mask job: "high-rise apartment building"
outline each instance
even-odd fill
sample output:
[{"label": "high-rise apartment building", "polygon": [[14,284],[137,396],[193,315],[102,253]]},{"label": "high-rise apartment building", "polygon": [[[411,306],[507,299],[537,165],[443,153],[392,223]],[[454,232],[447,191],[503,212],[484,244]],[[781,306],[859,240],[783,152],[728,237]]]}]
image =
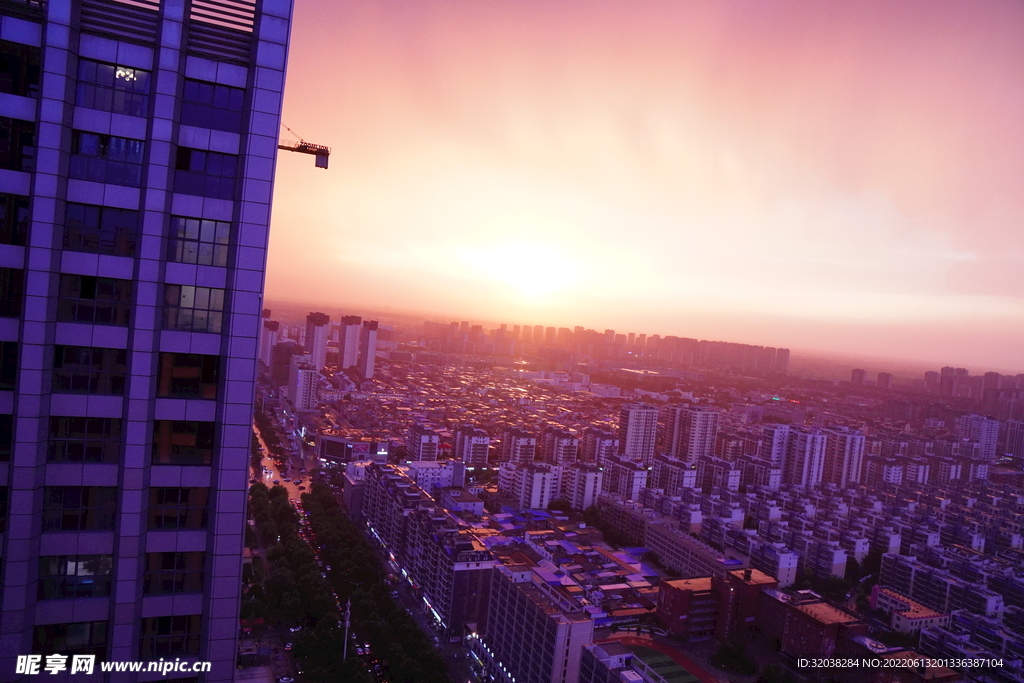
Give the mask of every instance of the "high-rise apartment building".
[{"label": "high-rise apartment building", "polygon": [[619,451],[619,440],[615,433],[594,427],[588,427],[583,432],[580,453],[580,460],[587,462],[595,462],[602,465],[607,458],[617,455]]},{"label": "high-rise apartment building", "polygon": [[341,321],[341,326],[339,330],[339,366],[344,370],[358,365],[362,321],[359,316],[342,316]]},{"label": "high-rise apartment building", "polygon": [[262,324],[262,330],[259,343],[259,361],[268,369],[271,367],[273,359],[273,350],[279,341],[279,335],[280,323],[272,320],[264,320]]},{"label": "high-rise apartment building", "polygon": [[978,459],[988,462],[992,461],[997,453],[997,444],[1000,428],[1000,421],[986,416],[974,414],[968,414],[957,418],[956,423],[955,436],[960,439],[968,439],[975,442],[979,445]]},{"label": "high-rise apartment building", "polygon": [[821,484],[823,476],[827,438],[825,433],[819,430],[811,429],[797,428],[790,431],[783,470],[783,475],[786,482],[802,486],[813,487]]},{"label": "high-rise apartment building", "polygon": [[762,433],[759,445],[759,457],[767,461],[774,467],[781,468],[784,463],[791,430],[791,426],[787,424],[768,423],[762,426]]},{"label": "high-rise apartment building", "polygon": [[359,372],[363,379],[372,379],[375,371],[376,347],[376,343],[378,327],[378,321],[364,321],[360,335],[359,354],[357,367]]},{"label": "high-rise apartment building", "polygon": [[620,444],[621,453],[626,459],[639,461],[649,466],[653,461],[655,450],[659,411],[658,407],[642,404],[628,404],[621,407],[618,433]]},{"label": "high-rise apartment building", "polygon": [[1024,458],[1024,421],[1016,420],[1007,421],[1007,427],[1005,452],[1015,457]]},{"label": "high-rise apartment building", "polygon": [[306,329],[304,346],[306,353],[310,355],[312,363],[317,370],[323,370],[326,364],[330,319],[326,314],[318,312],[312,312],[307,315],[306,322]]},{"label": "high-rise apartment building", "polygon": [[498,488],[501,493],[515,500],[520,508],[546,509],[551,501],[556,500],[561,489],[562,468],[542,462],[530,462],[523,464],[512,462],[501,463],[498,479]]},{"label": "high-rise apartment building", "polygon": [[713,456],[719,422],[719,412],[711,407],[690,405],[673,406],[669,413],[669,432],[670,438],[669,449],[670,455],[693,464],[703,457]]},{"label": "high-rise apartment building", "polygon": [[307,354],[302,356],[294,356],[289,369],[289,397],[295,409],[304,411],[317,409],[319,402],[319,385],[320,375]]},{"label": "high-rise apartment building", "polygon": [[612,457],[605,463],[602,482],[602,492],[617,494],[628,500],[638,501],[642,490],[648,487],[649,470],[641,461],[630,460],[620,457]]},{"label": "high-rise apartment building", "polygon": [[410,426],[407,441],[408,458],[413,461],[432,461],[437,460],[440,437],[434,429],[420,423],[416,423]]},{"label": "high-rise apartment building", "polygon": [[597,497],[601,494],[603,474],[600,467],[594,463],[587,463],[577,462],[563,468],[561,486],[561,497],[570,503],[571,507],[578,510],[584,510],[596,504]]},{"label": "high-rise apartment building", "polygon": [[171,659],[210,661],[204,681],[231,681],[235,675],[253,390],[270,213],[292,2],[287,0],[215,2],[208,0],[55,0],[25,2],[1,1],[0,46],[14,76],[0,79],[0,121],[9,134],[10,152],[0,157],[0,349],[0,423],[6,423],[0,486],[10,508],[2,539],[0,670],[11,676],[17,653],[94,654],[113,661]]},{"label": "high-rise apartment building", "polygon": [[504,462],[527,463],[536,460],[537,440],[532,434],[520,429],[512,428],[504,431],[502,435],[500,460]]},{"label": "high-rise apartment building", "polygon": [[532,568],[519,565],[508,566],[499,563],[493,571],[486,632],[482,641],[488,646],[480,652],[494,681],[527,681],[537,683],[578,683],[579,671],[582,648],[593,641],[594,621],[576,595],[571,595],[561,586],[546,580]]},{"label": "high-rise apartment building", "polygon": [[480,428],[465,426],[456,430],[454,438],[454,457],[462,461],[468,466],[487,466],[490,446],[490,438],[487,432]]},{"label": "high-rise apartment building", "polygon": [[823,483],[834,483],[843,488],[849,485],[860,483],[865,449],[865,436],[859,431],[841,427],[834,427],[826,430],[826,441],[824,465],[822,479]]},{"label": "high-rise apartment building", "polygon": [[698,487],[697,470],[695,465],[678,459],[663,455],[655,456],[651,475],[649,479],[649,485],[653,488],[663,489],[668,496],[677,496],[681,494],[683,489],[688,488],[693,489]]},{"label": "high-rise apartment building", "polygon": [[542,458],[547,462],[558,465],[564,466],[577,461],[580,441],[576,435],[565,429],[554,427],[548,427],[542,434]]}]

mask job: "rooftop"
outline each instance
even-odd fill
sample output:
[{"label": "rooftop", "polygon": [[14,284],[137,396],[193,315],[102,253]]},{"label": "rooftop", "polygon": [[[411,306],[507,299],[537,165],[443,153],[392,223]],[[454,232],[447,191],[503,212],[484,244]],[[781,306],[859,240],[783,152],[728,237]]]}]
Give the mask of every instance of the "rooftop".
[{"label": "rooftop", "polygon": [[701,577],[697,578],[670,580],[663,582],[678,590],[701,591],[710,591],[712,588],[712,581],[711,577]]},{"label": "rooftop", "polygon": [[809,603],[794,605],[795,608],[807,614],[819,622],[826,625],[851,623],[858,621],[858,618],[822,602],[813,602]]},{"label": "rooftop", "polygon": [[[749,585],[772,584],[778,584],[777,579],[755,568],[735,570],[729,572],[729,574]],[[750,572],[750,579],[744,578],[745,572]]]}]

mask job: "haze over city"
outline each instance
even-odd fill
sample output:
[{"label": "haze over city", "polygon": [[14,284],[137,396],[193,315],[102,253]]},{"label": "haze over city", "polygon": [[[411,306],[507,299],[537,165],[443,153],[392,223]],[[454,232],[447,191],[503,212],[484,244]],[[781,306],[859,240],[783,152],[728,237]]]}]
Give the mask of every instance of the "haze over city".
[{"label": "haze over city", "polygon": [[645,3],[642,13],[629,3],[368,3],[309,1],[297,5],[283,118],[299,135],[334,147],[331,173],[316,172],[302,157],[280,159],[267,286],[267,298],[413,310],[483,319],[655,330],[663,334],[1020,369],[1019,339],[1024,330],[1024,234],[1020,229],[1024,151],[1022,83],[1024,8],[1014,3],[801,3]]},{"label": "haze over city", "polygon": [[1024,682],[1024,255],[1022,212],[1024,6],[1003,2],[741,2],[221,0],[0,0],[0,683],[33,679],[203,683],[1005,683]]}]

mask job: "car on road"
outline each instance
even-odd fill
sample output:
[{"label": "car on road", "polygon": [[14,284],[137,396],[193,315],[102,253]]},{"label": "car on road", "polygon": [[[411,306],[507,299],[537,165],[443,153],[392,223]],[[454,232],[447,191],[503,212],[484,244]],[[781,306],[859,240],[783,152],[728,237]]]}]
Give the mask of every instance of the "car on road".
[{"label": "car on road", "polygon": [[364,651],[362,647],[357,645],[356,649],[357,655],[361,656],[364,655]]},{"label": "car on road", "polygon": [[291,651],[293,646],[293,643],[289,642],[285,644],[285,651]]},{"label": "car on road", "polygon": [[274,481],[273,479],[273,484],[276,485],[280,485],[280,480],[275,479]]},{"label": "car on road", "polygon": [[299,485],[297,488],[299,489],[297,490],[304,490],[307,488],[303,485]]},{"label": "car on road", "polygon": [[288,676],[284,676],[277,679],[278,683],[294,683],[294,679],[293,678]]},{"label": "car on road", "polygon": [[302,626],[301,625],[297,626],[288,628],[290,632],[298,632],[302,630]]}]

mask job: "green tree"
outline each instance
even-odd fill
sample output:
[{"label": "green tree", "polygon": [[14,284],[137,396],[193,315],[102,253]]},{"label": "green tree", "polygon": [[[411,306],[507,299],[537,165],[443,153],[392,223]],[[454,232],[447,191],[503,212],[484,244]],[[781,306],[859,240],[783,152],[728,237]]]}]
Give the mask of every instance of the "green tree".
[{"label": "green tree", "polygon": [[796,683],[796,679],[789,672],[786,668],[778,664],[771,664],[763,667],[757,680],[756,683]]},{"label": "green tree", "polygon": [[752,674],[756,672],[756,667],[754,663],[746,654],[744,645],[737,641],[726,641],[721,644],[716,652],[710,659],[712,665],[723,670],[741,674]]},{"label": "green tree", "polygon": [[559,511],[559,512],[570,513],[572,509],[571,503],[567,500],[559,498],[551,500],[548,506],[548,510]]}]

